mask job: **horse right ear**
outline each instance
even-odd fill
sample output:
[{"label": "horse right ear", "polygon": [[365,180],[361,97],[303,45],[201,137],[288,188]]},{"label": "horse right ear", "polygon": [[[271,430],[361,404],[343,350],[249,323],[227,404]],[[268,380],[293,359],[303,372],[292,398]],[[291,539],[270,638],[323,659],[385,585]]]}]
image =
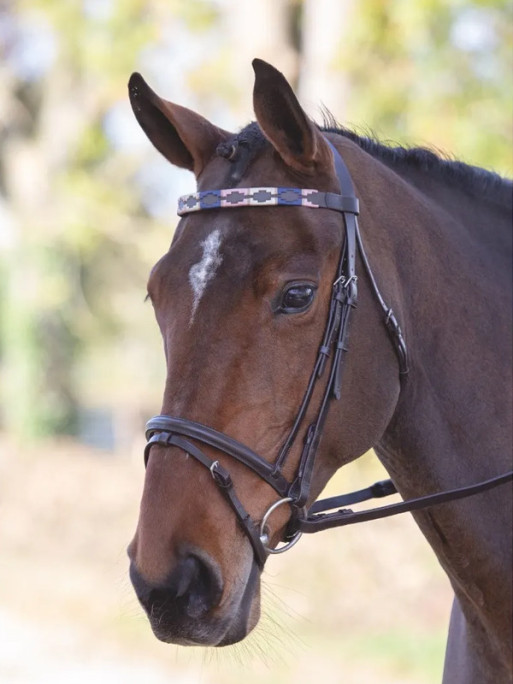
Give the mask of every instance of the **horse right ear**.
[{"label": "horse right ear", "polygon": [[215,126],[193,111],[160,98],[148,85],[140,74],[134,73],[130,78],[128,86],[131,105],[138,122],[156,149],[174,165],[191,170],[198,177],[205,166],[214,155],[218,145],[229,138],[231,134]]}]

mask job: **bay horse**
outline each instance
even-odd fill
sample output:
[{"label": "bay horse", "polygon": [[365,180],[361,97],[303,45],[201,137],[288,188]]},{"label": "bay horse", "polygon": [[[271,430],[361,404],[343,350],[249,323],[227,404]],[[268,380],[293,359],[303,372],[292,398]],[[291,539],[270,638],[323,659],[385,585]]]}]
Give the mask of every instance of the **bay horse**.
[{"label": "bay horse", "polygon": [[[157,637],[169,643],[223,646],[242,640],[257,624],[260,612],[260,575],[269,554],[289,548],[303,533],[372,517],[339,506],[397,490],[429,542],[455,590],[443,678],[446,684],[498,684],[512,681],[511,487],[504,486],[511,464],[511,252],[511,182],[489,172],[444,159],[425,149],[390,148],[335,126],[318,127],[305,114],[285,77],[268,63],[254,59],[255,80],[253,97],[256,120],[236,134],[220,129],[196,113],[158,97],[138,73],[131,76],[128,89],[135,116],[153,145],[173,164],[194,172],[198,191],[180,200],[178,226],[169,250],[152,269],[147,288],[163,338],[167,372],[161,415],[148,422],[145,481],[137,529],[129,550],[131,580]],[[356,494],[314,503],[335,471],[373,447],[392,479]]]}]

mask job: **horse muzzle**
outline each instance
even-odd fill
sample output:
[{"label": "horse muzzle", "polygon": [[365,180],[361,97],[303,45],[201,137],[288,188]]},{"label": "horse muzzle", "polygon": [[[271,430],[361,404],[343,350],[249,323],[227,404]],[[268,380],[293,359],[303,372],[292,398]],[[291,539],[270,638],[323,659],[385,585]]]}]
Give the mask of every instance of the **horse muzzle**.
[{"label": "horse muzzle", "polygon": [[152,629],[156,637],[163,642],[185,645],[222,646],[242,640],[257,623],[259,616],[259,568],[253,560],[242,595],[223,599],[224,582],[220,569],[209,555],[199,550],[192,550],[180,558],[166,579],[158,583],[151,583],[144,578],[132,559],[130,565],[130,577],[137,596],[148,617]]}]

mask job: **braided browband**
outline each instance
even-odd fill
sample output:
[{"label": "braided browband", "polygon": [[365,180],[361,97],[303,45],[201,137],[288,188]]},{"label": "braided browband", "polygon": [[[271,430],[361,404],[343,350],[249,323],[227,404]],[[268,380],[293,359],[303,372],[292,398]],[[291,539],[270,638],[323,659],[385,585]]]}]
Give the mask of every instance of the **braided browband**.
[{"label": "braided browband", "polygon": [[178,201],[178,215],[182,216],[186,214],[206,209],[269,206],[295,206],[315,208],[325,208],[341,212],[347,212],[358,214],[358,200],[353,196],[346,197],[335,193],[321,191],[313,189],[306,189],[279,187],[253,187],[202,191],[182,196]]}]

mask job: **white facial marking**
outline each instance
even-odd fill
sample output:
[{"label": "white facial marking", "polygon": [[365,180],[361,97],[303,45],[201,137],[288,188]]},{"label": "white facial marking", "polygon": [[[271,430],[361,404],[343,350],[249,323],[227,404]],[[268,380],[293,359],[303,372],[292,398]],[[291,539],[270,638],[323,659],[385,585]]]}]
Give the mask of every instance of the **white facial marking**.
[{"label": "white facial marking", "polygon": [[222,262],[222,257],[219,252],[221,241],[221,233],[219,229],[216,229],[202,241],[203,254],[201,260],[191,267],[189,273],[189,279],[194,295],[193,305],[190,320],[191,325],[199,303],[208,283],[215,275],[217,269]]}]

